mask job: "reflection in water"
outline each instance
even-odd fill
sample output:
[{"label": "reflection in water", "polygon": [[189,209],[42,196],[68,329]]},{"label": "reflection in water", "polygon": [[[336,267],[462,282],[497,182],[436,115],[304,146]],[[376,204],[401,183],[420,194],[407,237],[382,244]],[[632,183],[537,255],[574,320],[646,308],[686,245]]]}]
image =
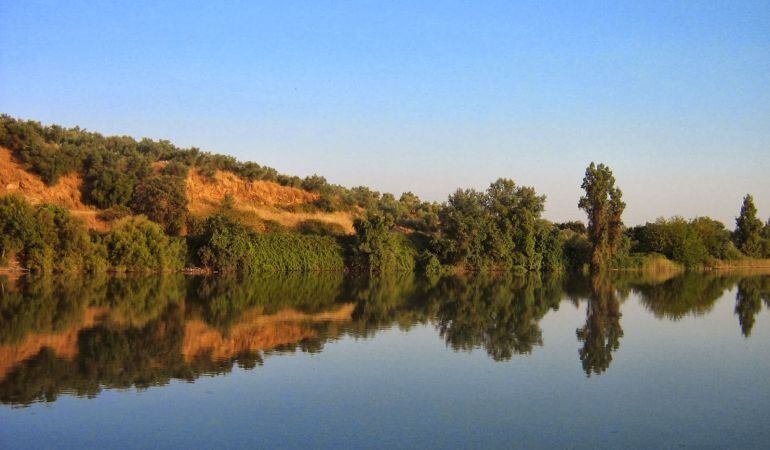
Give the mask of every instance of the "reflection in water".
[{"label": "reflection in water", "polygon": [[526,354],[531,352],[533,347],[542,345],[542,334],[537,322],[551,309],[557,308],[561,299],[561,293],[557,280],[549,279],[544,283],[538,278],[533,277],[528,279],[512,277],[504,280],[480,277],[471,282],[451,278],[444,280],[436,290],[436,324],[441,335],[454,350],[467,350],[483,347],[492,358],[497,361],[509,359],[515,354]]},{"label": "reflection in water", "polygon": [[709,313],[717,301],[726,289],[735,285],[737,278],[712,274],[687,273],[658,283],[632,283],[632,289],[639,293],[643,304],[658,318],[666,318],[674,320],[678,320],[688,315],[700,316]]},{"label": "reflection in water", "polygon": [[770,277],[755,277],[742,279],[738,283],[738,288],[736,298],[735,313],[738,317],[742,333],[745,337],[749,337],[753,328],[756,316],[761,309],[763,299],[768,308],[770,308]]},{"label": "reflection in water", "polygon": [[616,295],[615,289],[608,276],[596,276],[591,279],[592,289],[592,294],[586,310],[586,322],[584,326],[577,330],[577,337],[583,344],[579,354],[583,369],[587,375],[600,374],[607,370],[612,360],[612,353],[618,349],[620,338],[624,335],[620,323],[621,312],[618,299]]},{"label": "reflection in water", "polygon": [[770,308],[770,276],[747,277],[687,274],[668,279],[644,279],[629,275],[591,278],[522,278],[509,275],[483,275],[429,279],[400,275],[369,278],[333,273],[255,277],[186,277],[181,275],[142,277],[23,277],[14,281],[0,278],[0,403],[23,405],[38,401],[53,401],[62,393],[93,397],[105,388],[142,388],[165,384],[174,379],[191,381],[202,375],[226,373],[236,365],[251,369],[272,355],[293,351],[319,352],[326,342],[343,336],[368,337],[394,325],[406,330],[418,323],[434,325],[442,339],[456,352],[483,348],[495,362],[530,353],[544,343],[539,321],[563,301],[586,302],[586,323],[577,330],[579,360],[587,376],[607,371],[622,339],[620,301],[633,292],[656,318],[673,320],[707,314],[724,291],[737,286],[735,310],[743,335],[749,336],[763,301]]}]

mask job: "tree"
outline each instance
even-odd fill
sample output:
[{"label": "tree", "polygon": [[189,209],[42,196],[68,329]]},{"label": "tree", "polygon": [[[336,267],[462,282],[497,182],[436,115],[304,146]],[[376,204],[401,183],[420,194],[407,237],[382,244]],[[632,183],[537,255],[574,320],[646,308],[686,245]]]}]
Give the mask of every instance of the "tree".
[{"label": "tree", "polygon": [[486,206],[496,226],[492,236],[500,245],[491,245],[492,249],[501,248],[507,253],[500,255],[500,259],[504,260],[512,257],[512,264],[524,267],[529,270],[539,270],[541,262],[541,256],[536,251],[536,224],[544,208],[545,196],[537,195],[533,187],[516,186],[513,180],[501,178],[490,184],[486,196]]},{"label": "tree", "polygon": [[740,213],[736,220],[735,241],[737,246],[745,255],[753,257],[761,257],[762,249],[761,234],[762,228],[762,224],[761,220],[757,218],[757,209],[754,203],[753,197],[748,193],[744,198]]},{"label": "tree", "polygon": [[186,192],[184,179],[175,176],[165,175],[151,176],[139,183],[134,190],[131,203],[131,209],[138,214],[144,214],[147,218],[160,224],[164,227],[167,233],[177,235],[181,232],[188,213]]},{"label": "tree", "polygon": [[141,217],[135,218],[125,218],[115,224],[110,232],[103,237],[102,242],[105,247],[109,264],[114,270],[133,272],[160,271],[171,271],[183,268],[186,258],[186,245],[182,239],[167,236],[159,225]]},{"label": "tree", "polygon": [[252,269],[255,251],[250,233],[244,226],[235,220],[223,214],[218,214],[208,218],[203,227],[203,233],[195,238],[196,254],[198,260],[203,267],[222,272],[248,271]]},{"label": "tree", "polygon": [[372,272],[395,271],[410,271],[414,269],[417,253],[404,235],[392,230],[393,223],[390,217],[381,215],[373,215],[365,219],[358,219],[353,223],[356,231],[356,238],[354,251],[357,260],[356,265]]},{"label": "tree", "polygon": [[610,168],[602,164],[596,165],[592,162],[587,169],[581,186],[586,192],[577,205],[587,213],[589,225],[588,230],[589,238],[593,246],[591,265],[593,271],[601,271],[607,269],[610,265],[611,260],[619,245],[622,236],[623,226],[621,217],[626,205],[622,200],[622,191],[615,186],[615,179]]},{"label": "tree", "polygon": [[488,256],[485,251],[485,241],[487,241],[490,230],[490,221],[485,206],[486,195],[473,189],[459,189],[450,196],[446,205],[440,212],[441,230],[442,238],[440,244],[443,260],[450,264],[460,264],[468,268],[479,269],[483,267]]}]

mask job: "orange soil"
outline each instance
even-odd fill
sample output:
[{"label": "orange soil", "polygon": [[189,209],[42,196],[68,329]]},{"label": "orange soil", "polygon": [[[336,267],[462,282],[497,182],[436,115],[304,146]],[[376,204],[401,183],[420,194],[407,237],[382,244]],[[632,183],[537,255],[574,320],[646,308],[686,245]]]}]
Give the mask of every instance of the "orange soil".
[{"label": "orange soil", "polygon": [[83,329],[94,326],[107,312],[107,308],[86,308],[82,322],[60,333],[54,333],[32,334],[26,337],[20,344],[0,346],[0,382],[4,379],[7,373],[22,362],[37,355],[45,347],[51,348],[58,357],[73,360],[78,353],[77,341],[79,332]]},{"label": "orange soil", "polygon": [[[271,315],[264,315],[260,309],[256,308],[244,314],[240,322],[232,327],[227,336],[199,320],[188,321],[185,325],[185,337],[183,343],[183,353],[188,361],[199,355],[209,355],[215,359],[230,358],[245,351],[269,350],[283,344],[290,344],[316,336],[316,331],[306,325],[310,323],[350,321],[354,308],[354,304],[343,304],[338,309],[314,314],[306,314],[289,309],[283,310]],[[30,334],[19,344],[0,346],[0,381],[20,363],[35,356],[45,347],[51,348],[58,357],[73,360],[78,352],[77,341],[79,332],[100,322],[109,315],[109,308],[87,308],[81,323],[59,333],[50,333]]]},{"label": "orange soil", "polygon": [[0,147],[0,194],[20,193],[32,204],[50,203],[68,208],[74,216],[80,218],[90,228],[100,230],[108,229],[108,224],[97,219],[98,210],[83,203],[81,197],[81,190],[83,181],[77,173],[70,173],[62,176],[55,186],[47,186],[37,175],[27,172],[21,164],[15,161],[10,150]]},{"label": "orange soil", "polygon": [[281,345],[295,343],[305,339],[316,337],[316,331],[305,324],[316,322],[349,321],[354,308],[354,304],[345,304],[336,310],[317,314],[305,314],[292,310],[284,310],[272,315],[260,315],[258,309],[245,314],[241,322],[233,326],[225,336],[218,330],[210,327],[201,321],[195,320],[186,322],[185,338],[183,345],[183,353],[188,361],[200,355],[208,355],[215,359],[226,359],[247,351],[265,351]]},{"label": "orange soil", "polygon": [[211,204],[220,205],[227,193],[231,195],[236,204],[245,204],[253,206],[269,206],[301,204],[311,202],[317,199],[318,195],[299,189],[280,185],[276,183],[264,181],[251,181],[243,179],[230,172],[217,171],[213,180],[200,174],[198,170],[192,169],[188,175],[187,184],[187,195],[191,210],[195,210],[195,206]]},{"label": "orange soil", "polygon": [[[201,175],[199,171],[191,169],[187,179],[187,194],[190,212],[201,217],[210,214],[220,207],[226,195],[230,194],[233,198],[235,208],[248,214],[253,214],[258,220],[273,220],[289,228],[293,228],[303,221],[312,219],[338,224],[349,233],[353,233],[353,217],[347,213],[317,213],[289,212],[278,207],[296,205],[312,202],[317,199],[318,195],[303,190],[266,181],[251,181],[243,179],[230,172],[217,171],[213,179]],[[0,195],[17,192],[22,195],[32,204],[50,203],[68,208],[73,216],[80,218],[89,228],[104,231],[109,230],[109,223],[96,219],[100,210],[82,203],[81,190],[83,181],[77,173],[71,173],[61,177],[55,186],[47,186],[37,175],[27,172],[19,162],[15,161],[10,150],[0,147]],[[166,163],[157,162],[152,165],[157,170]]]},{"label": "orange soil", "polygon": [[318,199],[318,195],[303,190],[266,181],[253,181],[245,180],[229,172],[217,171],[213,179],[200,174],[199,170],[191,169],[187,181],[188,209],[195,215],[203,216],[211,213],[221,206],[226,195],[231,195],[236,210],[252,214],[262,220],[273,220],[291,229],[304,221],[313,219],[341,225],[346,232],[354,233],[352,216],[347,213],[317,213],[291,212],[280,209],[279,206],[298,205],[311,202]]}]

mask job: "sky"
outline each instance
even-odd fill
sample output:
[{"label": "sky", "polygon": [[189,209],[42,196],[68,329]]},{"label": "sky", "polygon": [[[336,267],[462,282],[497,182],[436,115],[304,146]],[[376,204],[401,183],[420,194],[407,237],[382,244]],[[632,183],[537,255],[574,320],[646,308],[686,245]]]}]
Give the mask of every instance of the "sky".
[{"label": "sky", "polygon": [[458,187],[483,189],[498,177],[510,178],[547,196],[545,217],[552,220],[585,219],[577,206],[584,169],[592,160],[610,165],[628,205],[623,219],[631,225],[677,214],[686,217],[709,215],[733,228],[743,195],[752,192],[763,221],[770,215],[770,1],[573,2],[543,1],[431,2],[427,1],[121,2],[49,2],[0,0],[0,112],[21,118],[115,134],[162,139],[271,166],[288,175],[323,174],[330,182],[350,186],[362,185],[397,194],[410,190],[424,199],[442,201]]}]

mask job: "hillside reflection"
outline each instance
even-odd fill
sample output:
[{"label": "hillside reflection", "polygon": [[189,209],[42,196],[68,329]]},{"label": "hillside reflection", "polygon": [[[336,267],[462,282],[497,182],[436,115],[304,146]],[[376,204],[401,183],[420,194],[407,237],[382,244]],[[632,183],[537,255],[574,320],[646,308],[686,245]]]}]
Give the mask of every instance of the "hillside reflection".
[{"label": "hillside reflection", "polygon": [[529,354],[545,344],[540,321],[563,304],[585,307],[585,323],[576,330],[577,359],[588,376],[606,372],[621,347],[623,335],[621,303],[632,294],[659,320],[674,320],[707,314],[726,290],[735,289],[735,317],[743,336],[750,336],[758,312],[770,306],[770,276],[731,276],[684,274],[672,278],[617,275],[597,278],[534,277],[526,278],[498,275],[457,276],[429,280],[409,275],[376,277],[348,276],[341,274],[295,274],[265,277],[202,277],[168,276],[0,278],[0,403],[18,405],[54,400],[63,393],[91,397],[106,388],[146,388],[177,380],[192,381],[203,375],[228,373],[235,365],[253,369],[275,355],[290,352],[321,352],[325,343],[347,335],[364,339],[393,326],[406,330],[420,324],[434,327],[447,346],[455,351],[484,350],[494,361],[502,361]]}]

